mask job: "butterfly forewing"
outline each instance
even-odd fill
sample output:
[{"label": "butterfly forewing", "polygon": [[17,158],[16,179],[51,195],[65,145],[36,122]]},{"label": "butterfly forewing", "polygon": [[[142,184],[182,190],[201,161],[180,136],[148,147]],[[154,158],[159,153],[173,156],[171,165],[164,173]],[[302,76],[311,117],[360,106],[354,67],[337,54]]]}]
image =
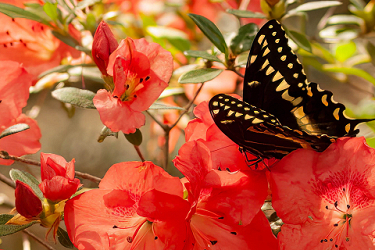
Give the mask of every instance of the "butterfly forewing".
[{"label": "butterfly forewing", "polygon": [[313,148],[319,151],[323,150],[331,143],[328,137],[321,138],[316,136],[311,136],[299,130],[293,130],[287,127],[281,125],[276,117],[263,110],[248,104],[228,95],[220,94],[212,98],[209,103],[210,112],[216,124],[223,133],[240,146],[254,154],[263,158],[270,158],[274,157],[279,159],[296,149],[301,148],[311,148],[310,144],[314,144]]},{"label": "butterfly forewing", "polygon": [[308,82],[302,66],[297,57],[289,46],[287,37],[285,32],[281,25],[275,20],[271,20],[262,27],[254,40],[249,56],[244,81],[244,90],[243,95],[244,101],[262,109],[272,114],[277,117],[283,126],[287,126],[292,129],[304,131],[311,135],[320,135],[325,134],[332,137],[353,136],[359,132],[355,128],[358,123],[371,121],[366,119],[358,120],[346,118],[343,112],[345,109],[344,105],[332,101],[332,93],[329,91],[321,90],[317,84]]}]

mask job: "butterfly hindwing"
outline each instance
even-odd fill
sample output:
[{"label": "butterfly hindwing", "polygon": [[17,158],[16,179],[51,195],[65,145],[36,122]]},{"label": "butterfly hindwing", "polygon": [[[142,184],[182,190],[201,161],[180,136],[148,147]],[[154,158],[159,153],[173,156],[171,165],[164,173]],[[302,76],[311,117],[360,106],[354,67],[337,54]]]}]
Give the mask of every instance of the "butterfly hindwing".
[{"label": "butterfly hindwing", "polygon": [[346,118],[344,114],[345,106],[332,100],[332,93],[329,91],[321,90],[316,83],[308,82],[302,66],[297,57],[288,44],[288,39],[284,30],[280,24],[275,20],[271,20],[262,27],[254,40],[249,56],[244,81],[244,88],[243,97],[245,102],[260,108],[272,114],[277,117],[283,126],[287,126],[292,129],[298,129],[306,132],[312,135],[320,135],[325,134],[332,137],[353,136],[359,132],[355,128],[358,123],[365,122],[371,120],[364,119],[358,120]]},{"label": "butterfly hindwing", "polygon": [[291,129],[282,125],[276,117],[263,110],[232,97],[224,94],[219,94],[212,98],[209,103],[210,112],[216,124],[222,132],[241,147],[262,158],[270,158],[274,157],[279,159],[296,149],[301,148],[310,148],[314,144],[313,148],[319,151],[324,150],[331,142],[329,137],[311,136],[302,131]]}]

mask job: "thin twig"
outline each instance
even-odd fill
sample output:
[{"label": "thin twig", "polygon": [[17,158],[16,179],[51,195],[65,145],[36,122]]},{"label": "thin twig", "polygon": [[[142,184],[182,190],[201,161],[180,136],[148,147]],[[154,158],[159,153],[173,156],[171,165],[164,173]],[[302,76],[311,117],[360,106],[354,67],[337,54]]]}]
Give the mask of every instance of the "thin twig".
[{"label": "thin twig", "polygon": [[[20,162],[31,165],[38,166],[40,167],[41,166],[40,162],[15,156],[11,155],[4,151],[0,151],[0,158],[2,159],[9,160],[13,160],[19,162]],[[80,171],[75,171],[75,174],[79,177],[89,180],[93,182],[98,183],[101,181],[101,178],[85,173],[79,172]]]},{"label": "thin twig", "polygon": [[75,175],[78,177],[89,180],[96,183],[100,183],[101,179],[101,178],[85,173],[79,172],[80,171],[75,171]]},{"label": "thin twig", "polygon": [[145,159],[141,151],[140,150],[139,146],[135,145],[134,146],[134,147],[136,151],[137,152],[139,157],[140,157],[141,161],[144,162],[145,160]]},{"label": "thin twig", "polygon": [[27,229],[23,230],[24,233],[31,237],[42,245],[47,249],[51,250],[55,250],[56,249],[52,247],[45,242],[37,236],[29,231],[30,230]]},{"label": "thin twig", "polygon": [[15,183],[9,178],[4,175],[0,173],[0,181],[15,189],[16,187]]},{"label": "thin twig", "polygon": [[184,111],[183,111],[175,122],[175,123],[169,126],[168,125],[169,129],[170,130],[177,125],[177,124],[182,117],[184,115],[188,112],[189,112],[190,109],[198,95],[202,89],[204,84],[203,82],[197,91],[194,97],[187,105],[184,109]]},{"label": "thin twig", "polygon": [[146,113],[160,126],[163,130],[166,130],[164,129],[168,126],[162,123],[158,120],[147,110],[146,109]]},{"label": "thin twig", "polygon": [[164,153],[164,167],[165,171],[168,171],[169,159],[169,143],[170,133],[170,129],[166,130],[165,131],[165,136]]}]

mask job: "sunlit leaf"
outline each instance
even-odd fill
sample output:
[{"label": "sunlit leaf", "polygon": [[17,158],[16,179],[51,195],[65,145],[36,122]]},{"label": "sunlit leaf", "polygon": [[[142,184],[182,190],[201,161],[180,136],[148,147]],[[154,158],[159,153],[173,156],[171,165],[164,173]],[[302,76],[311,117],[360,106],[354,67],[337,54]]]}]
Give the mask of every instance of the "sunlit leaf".
[{"label": "sunlit leaf", "polygon": [[36,21],[44,24],[48,26],[51,26],[49,22],[42,18],[42,17],[18,7],[13,5],[4,3],[0,3],[0,13],[2,13],[12,18],[23,18]]},{"label": "sunlit leaf", "polygon": [[207,59],[205,60],[211,61],[222,62],[219,58],[214,55],[212,55],[205,51],[198,51],[192,50],[188,50],[184,52],[185,55],[193,57]]},{"label": "sunlit leaf", "polygon": [[267,17],[262,13],[249,11],[245,10],[229,9],[228,8],[227,12],[241,18],[257,18],[266,19]]},{"label": "sunlit leaf", "polygon": [[230,46],[230,48],[234,55],[238,55],[245,51],[250,50],[251,46],[256,35],[258,31],[259,30],[257,25],[253,23],[250,23],[243,26],[241,26],[239,30],[237,35],[232,39]]},{"label": "sunlit leaf", "polygon": [[223,53],[227,55],[228,53],[228,49],[225,41],[223,36],[215,24],[208,19],[202,16],[194,14],[189,14],[189,16],[210,41]]},{"label": "sunlit leaf", "polygon": [[0,214],[0,237],[13,234],[29,227],[38,222],[36,221],[34,221],[24,225],[5,225],[8,221],[14,217],[13,215],[5,214]]},{"label": "sunlit leaf", "polygon": [[315,1],[311,2],[305,3],[299,6],[294,9],[290,10],[289,13],[294,12],[303,12],[320,9],[325,8],[327,8],[337,6],[343,4],[339,1]]},{"label": "sunlit leaf", "polygon": [[57,3],[55,4],[47,2],[43,5],[43,9],[46,14],[54,21],[56,21],[58,19],[57,4]]},{"label": "sunlit leaf", "polygon": [[76,7],[78,9],[84,9],[97,3],[101,2],[101,0],[83,0],[79,2]]},{"label": "sunlit leaf", "polygon": [[311,45],[309,41],[304,34],[299,33],[295,31],[290,30],[286,30],[287,33],[290,38],[301,48],[311,53],[312,51]]},{"label": "sunlit leaf", "polygon": [[154,103],[147,109],[152,110],[184,110],[183,108],[176,106],[172,106],[161,103]]},{"label": "sunlit leaf", "polygon": [[177,29],[172,28],[168,27],[158,26],[149,26],[147,27],[147,31],[152,37],[159,38],[163,38],[165,39],[176,48],[181,51],[184,51],[190,49],[191,44],[186,33],[183,32]]},{"label": "sunlit leaf", "polygon": [[21,132],[30,128],[28,124],[27,124],[19,123],[21,124],[16,124],[7,128],[1,132],[0,136],[0,140],[1,139],[7,136]]},{"label": "sunlit leaf", "polygon": [[323,65],[323,70],[328,72],[343,73],[349,75],[355,75],[364,79],[370,82],[375,85],[375,79],[372,75],[365,71],[361,69],[350,67],[352,68],[346,67],[342,67],[335,65]]},{"label": "sunlit leaf", "polygon": [[52,96],[56,99],[62,102],[71,104],[78,107],[91,109],[95,109],[95,107],[93,103],[93,99],[95,95],[95,93],[91,91],[87,90],[84,90],[72,87],[64,87],[66,88],[57,89],[52,92]]},{"label": "sunlit leaf", "polygon": [[364,20],[356,16],[352,15],[335,15],[330,17],[329,16],[327,23],[329,25],[340,25],[338,24],[345,25],[357,25],[361,26],[364,25]]},{"label": "sunlit leaf", "polygon": [[26,172],[16,169],[11,169],[9,173],[10,177],[15,183],[17,179],[18,180],[28,185],[34,192],[38,197],[41,200],[43,200],[43,194],[40,189],[39,186],[39,181],[33,176],[30,173]]},{"label": "sunlit leaf", "polygon": [[356,44],[352,41],[344,43],[342,43],[337,45],[335,49],[335,58],[340,62],[344,62],[354,55],[355,54],[357,49]]},{"label": "sunlit leaf", "polygon": [[190,71],[182,75],[181,76],[178,81],[180,83],[201,83],[209,81],[217,77],[223,70],[224,69],[206,68],[204,69],[199,69]]}]

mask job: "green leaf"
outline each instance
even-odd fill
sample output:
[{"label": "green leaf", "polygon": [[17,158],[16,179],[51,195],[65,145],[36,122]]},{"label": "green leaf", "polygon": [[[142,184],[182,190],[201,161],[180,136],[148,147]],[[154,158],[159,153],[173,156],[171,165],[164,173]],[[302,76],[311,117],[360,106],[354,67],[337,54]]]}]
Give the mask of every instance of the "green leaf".
[{"label": "green leaf", "polygon": [[258,27],[255,23],[250,23],[240,27],[238,34],[232,39],[230,46],[230,48],[234,55],[238,55],[245,51],[250,50],[254,39],[258,31]]},{"label": "green leaf", "polygon": [[267,17],[262,13],[254,12],[245,10],[229,9],[228,8],[227,12],[241,18],[256,18],[267,19]]},{"label": "green leaf", "polygon": [[139,146],[142,142],[142,134],[140,130],[138,129],[136,129],[136,132],[131,134],[124,134],[125,138],[132,144],[136,146]]},{"label": "green leaf", "polygon": [[375,67],[375,47],[371,42],[367,41],[366,45],[366,49],[371,58],[371,62]]},{"label": "green leaf", "polygon": [[38,16],[43,19],[47,22],[51,22],[52,20],[46,13],[43,8],[43,5],[42,5],[38,3],[24,3],[25,7],[24,10],[25,10]]},{"label": "green leaf", "polygon": [[31,12],[25,10],[16,6],[8,4],[2,3],[0,3],[0,12],[12,18],[23,18],[36,21],[44,24],[48,26],[51,26],[49,22],[45,20],[41,17]]},{"label": "green leaf", "polygon": [[57,3],[55,4],[47,2],[43,5],[43,9],[48,16],[54,21],[56,21],[58,19],[57,4]]},{"label": "green leaf", "polygon": [[118,136],[118,132],[112,132],[108,127],[104,126],[102,130],[101,131],[101,132],[97,141],[100,143],[104,141],[108,136],[112,136],[116,137],[117,140]]},{"label": "green leaf", "polygon": [[364,25],[364,20],[356,16],[352,15],[336,15],[329,17],[327,23],[329,25],[356,25],[360,26]]},{"label": "green leaf", "polygon": [[180,95],[185,93],[185,91],[183,87],[167,87],[162,93],[159,97],[159,99],[164,98],[169,96]]},{"label": "green leaf", "polygon": [[215,78],[222,72],[223,72],[223,69],[207,68],[203,69],[199,69],[190,71],[185,73],[186,74],[181,75],[178,81],[178,82],[183,84],[186,83],[201,83],[209,81]]},{"label": "green leaf", "polygon": [[157,38],[162,38],[166,39],[169,43],[179,50],[184,51],[190,49],[191,45],[187,35],[183,32],[179,30],[172,28],[168,27],[156,26],[147,26],[147,31],[152,37]]},{"label": "green leaf", "polygon": [[294,9],[289,11],[289,13],[299,12],[303,12],[320,9],[325,8],[327,8],[337,6],[343,4],[339,1],[316,1],[312,2],[309,2],[301,5]]},{"label": "green leaf", "polygon": [[95,107],[93,103],[93,99],[95,95],[95,93],[91,91],[87,90],[84,90],[72,87],[64,87],[66,88],[57,89],[52,92],[52,96],[56,99],[62,102],[71,104],[78,107],[91,109],[95,109]]},{"label": "green leaf", "polygon": [[31,188],[41,201],[44,199],[43,194],[40,189],[39,186],[39,181],[33,176],[29,173],[16,169],[11,169],[9,173],[10,177],[15,183],[17,179],[18,180],[26,184]]},{"label": "green leaf", "polygon": [[323,65],[323,70],[327,72],[343,73],[349,75],[355,75],[360,77],[370,82],[375,85],[375,79],[372,75],[361,69],[356,68],[344,67],[339,66],[335,65],[329,65],[325,64],[327,65]]},{"label": "green leaf", "polygon": [[68,45],[74,48],[80,44],[75,40],[75,39],[68,35],[64,35],[55,31],[52,31],[52,34],[58,39]]},{"label": "green leaf", "polygon": [[222,62],[219,58],[214,55],[212,55],[205,51],[200,51],[190,50],[186,50],[188,51],[184,51],[184,54],[191,57],[200,58],[207,59],[205,60],[211,61]]},{"label": "green leaf", "polygon": [[366,138],[366,141],[369,146],[373,148],[375,148],[375,138]]},{"label": "green leaf", "polygon": [[356,44],[352,41],[344,43],[342,43],[337,45],[335,51],[335,58],[340,62],[344,62],[350,58],[356,53],[357,49]]},{"label": "green leaf", "polygon": [[311,45],[310,43],[304,34],[299,33],[295,31],[290,30],[286,30],[287,33],[290,38],[301,48],[311,53],[312,51]]},{"label": "green leaf", "polygon": [[33,221],[27,224],[23,225],[5,225],[12,217],[13,219],[13,215],[5,214],[1,214],[0,217],[0,237],[2,237],[8,235],[13,234],[17,232],[27,228],[31,226],[36,223],[37,223],[37,221]]},{"label": "green leaf", "polygon": [[84,1],[80,1],[77,5],[76,8],[78,9],[82,9],[81,10],[93,5],[102,1],[103,0],[82,0]]},{"label": "green leaf", "polygon": [[350,1],[354,7],[358,9],[359,10],[363,10],[365,7],[366,3],[362,0],[350,0]]},{"label": "green leaf", "polygon": [[184,110],[183,108],[175,106],[166,105],[162,103],[156,103],[156,102],[152,104],[148,109],[149,110]]},{"label": "green leaf", "polygon": [[70,248],[70,249],[74,248],[74,246],[72,242],[70,240],[67,232],[61,228],[59,227],[58,226],[57,235],[58,239],[61,245],[65,247],[66,248]]},{"label": "green leaf", "polygon": [[351,40],[357,38],[360,33],[361,32],[359,28],[354,28],[342,27],[342,25],[333,25],[323,29],[319,32],[319,36],[330,41],[330,42],[334,41],[347,40]]},{"label": "green leaf", "polygon": [[202,16],[194,14],[189,14],[189,16],[210,41],[223,53],[227,56],[228,54],[228,48],[226,44],[223,36],[215,24],[208,19]]},{"label": "green leaf", "polygon": [[244,52],[237,56],[236,61],[236,65],[234,66],[243,66],[247,64],[248,56],[249,56],[249,52]]},{"label": "green leaf", "polygon": [[7,136],[21,132],[30,128],[28,124],[20,123],[18,124],[14,124],[16,125],[11,126],[4,130],[3,131],[0,135],[0,139],[1,139]]}]

